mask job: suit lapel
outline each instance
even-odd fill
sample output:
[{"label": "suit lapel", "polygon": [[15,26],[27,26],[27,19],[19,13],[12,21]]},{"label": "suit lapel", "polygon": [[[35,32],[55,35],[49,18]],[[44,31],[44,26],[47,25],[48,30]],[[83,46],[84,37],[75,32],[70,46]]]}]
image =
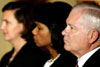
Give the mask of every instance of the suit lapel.
[{"label": "suit lapel", "polygon": [[[96,65],[98,65],[100,66],[100,62],[99,64],[100,60],[100,49],[98,50],[87,60],[83,66],[84,67],[96,67]],[[97,67],[98,67],[99,66],[97,66]]]}]

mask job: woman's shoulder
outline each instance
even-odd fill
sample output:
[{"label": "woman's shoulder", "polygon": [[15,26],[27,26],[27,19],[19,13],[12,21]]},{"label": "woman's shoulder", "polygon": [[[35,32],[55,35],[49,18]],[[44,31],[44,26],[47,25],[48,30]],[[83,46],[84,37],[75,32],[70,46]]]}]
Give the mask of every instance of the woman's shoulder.
[{"label": "woman's shoulder", "polygon": [[[73,67],[76,63],[76,57],[70,53],[69,52],[67,53],[61,54],[59,57],[54,63],[51,67],[69,67]],[[72,66],[72,65],[73,65],[73,66]]]}]

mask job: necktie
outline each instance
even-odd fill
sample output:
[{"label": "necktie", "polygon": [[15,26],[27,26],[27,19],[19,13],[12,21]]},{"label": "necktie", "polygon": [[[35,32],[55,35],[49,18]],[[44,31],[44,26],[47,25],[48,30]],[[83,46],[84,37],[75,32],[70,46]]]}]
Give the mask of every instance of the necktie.
[{"label": "necktie", "polygon": [[75,67],[78,67],[78,64],[76,64]]},{"label": "necktie", "polygon": [[76,61],[76,63],[75,67],[78,67],[78,61]]}]

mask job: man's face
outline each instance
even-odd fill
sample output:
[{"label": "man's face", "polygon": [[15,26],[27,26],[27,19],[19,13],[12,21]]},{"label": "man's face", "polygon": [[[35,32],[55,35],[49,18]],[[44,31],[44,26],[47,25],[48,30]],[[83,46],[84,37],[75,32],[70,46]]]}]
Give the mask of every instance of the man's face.
[{"label": "man's face", "polygon": [[80,19],[82,14],[80,13],[77,12],[79,11],[72,11],[69,16],[67,20],[66,21],[67,26],[62,32],[63,37],[64,35],[64,44],[65,42],[64,48],[69,51],[70,51],[75,54],[75,53],[79,53],[80,54],[81,52],[85,52],[83,51],[88,48],[88,44],[87,46],[88,42],[88,36],[84,30],[85,30],[85,27],[81,24],[80,23]]}]

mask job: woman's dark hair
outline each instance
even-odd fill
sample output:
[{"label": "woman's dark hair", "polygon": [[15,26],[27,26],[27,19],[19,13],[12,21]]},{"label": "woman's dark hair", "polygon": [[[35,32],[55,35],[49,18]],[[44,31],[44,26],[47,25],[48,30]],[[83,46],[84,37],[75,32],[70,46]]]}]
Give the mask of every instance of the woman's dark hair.
[{"label": "woman's dark hair", "polygon": [[23,8],[27,7],[29,4],[25,2],[19,1],[13,1],[15,2],[10,2],[5,5],[2,9],[2,13],[3,12],[7,10],[12,10],[16,9]]},{"label": "woman's dark hair", "polygon": [[62,2],[55,2],[53,3],[49,3],[39,6],[38,5],[38,10],[37,8],[34,16],[35,21],[38,21],[46,25],[49,29],[51,33],[51,38],[53,39],[51,39],[53,44],[53,48],[57,50],[57,51],[61,53],[62,51],[63,53],[64,47],[64,43],[62,33],[61,35],[62,29],[63,31],[66,25],[66,20],[72,8],[69,4]]},{"label": "woman's dark hair", "polygon": [[15,15],[15,17],[20,24],[21,22],[24,26],[24,31],[22,33],[22,38],[24,38],[26,40],[34,39],[33,38],[32,30],[35,28],[36,25],[33,19],[33,12],[31,11],[32,9],[28,7],[29,8],[23,8],[16,10]]},{"label": "woman's dark hair", "polygon": [[46,3],[50,0],[15,0],[17,1],[21,1],[26,2],[33,5],[34,6],[36,6],[40,4]]},{"label": "woman's dark hair", "polygon": [[[33,11],[32,6],[27,3],[21,1],[16,1],[16,2],[10,2],[8,4],[4,6],[4,8],[2,9],[3,12],[7,10],[15,10],[15,12],[14,15],[16,19],[18,21],[18,23],[22,23],[24,25],[24,31],[22,32],[22,38],[24,38],[26,41],[30,39],[33,39],[32,31],[35,28],[36,25],[35,24],[34,21],[32,20],[33,19],[33,12],[32,12]],[[32,11],[31,10],[32,10]]]}]

